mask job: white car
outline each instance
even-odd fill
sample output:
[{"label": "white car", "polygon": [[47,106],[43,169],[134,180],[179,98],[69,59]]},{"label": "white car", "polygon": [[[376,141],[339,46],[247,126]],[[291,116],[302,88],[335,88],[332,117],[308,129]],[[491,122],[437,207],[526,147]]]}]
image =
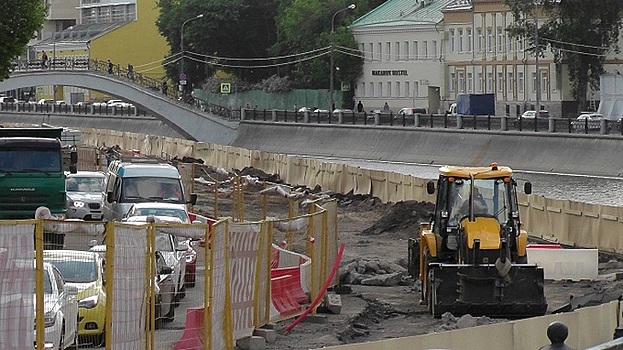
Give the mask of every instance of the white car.
[{"label": "white car", "polygon": [[[178,301],[185,297],[186,254],[190,247],[186,241],[179,241],[169,234],[156,231],[155,242],[157,251],[161,252],[168,266],[173,270],[172,277],[175,284],[175,300]],[[122,222],[136,224],[145,224],[153,219],[155,223],[184,224],[180,218],[169,216],[162,216],[149,215],[145,216],[130,216],[122,220]]]},{"label": "white car", "polygon": [[[520,119],[535,119],[537,115],[537,112],[534,110],[526,110],[520,117]],[[540,110],[539,113],[538,117],[541,118],[549,118],[550,116],[548,111],[544,110]]]},{"label": "white car", "polygon": [[602,114],[594,113],[581,113],[576,119],[571,122],[573,128],[577,130],[584,130],[585,128],[590,129],[601,129],[601,120],[604,120],[604,116]]},{"label": "white car", "polygon": [[[58,269],[51,264],[44,262],[43,267],[44,314],[45,332],[45,349],[63,349],[76,346],[78,333],[78,302],[76,296],[79,290],[74,286],[66,285]],[[36,295],[33,295],[35,303],[35,310],[41,309],[36,306]]]},{"label": "white car", "polygon": [[134,105],[130,103],[126,102],[122,100],[116,99],[112,99],[108,101],[107,102],[106,104],[111,107],[121,108],[125,108],[126,109],[134,107]]},{"label": "white car", "polygon": [[127,221],[126,219],[133,216],[138,216],[145,217],[149,215],[153,215],[157,217],[161,217],[163,216],[177,218],[179,219],[181,223],[191,223],[186,205],[187,204],[175,203],[149,202],[133,204],[127,212],[123,221]]},{"label": "white car", "polygon": [[67,205],[67,218],[87,220],[101,220],[102,216],[103,190],[102,189],[105,175],[101,172],[91,171],[80,171],[74,174],[67,174],[66,183]]}]

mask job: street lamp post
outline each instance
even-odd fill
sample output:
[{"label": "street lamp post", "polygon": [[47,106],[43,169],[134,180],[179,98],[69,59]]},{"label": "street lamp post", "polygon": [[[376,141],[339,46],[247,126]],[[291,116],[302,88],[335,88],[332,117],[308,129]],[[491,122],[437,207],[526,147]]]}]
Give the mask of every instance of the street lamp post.
[{"label": "street lamp post", "polygon": [[355,3],[337,11],[333,14],[331,22],[330,43],[331,48],[330,49],[330,86],[329,90],[330,98],[330,113],[332,113],[334,109],[334,98],[333,94],[334,86],[334,23],[336,15],[341,12],[348,10],[352,10],[356,7]]},{"label": "street lamp post", "polygon": [[180,64],[180,74],[181,76],[184,72],[184,59],[185,55],[184,44],[184,26],[189,22],[203,17],[205,15],[201,14],[200,14],[196,16],[191,18],[184,21],[181,27],[180,41],[181,55],[182,53]]}]

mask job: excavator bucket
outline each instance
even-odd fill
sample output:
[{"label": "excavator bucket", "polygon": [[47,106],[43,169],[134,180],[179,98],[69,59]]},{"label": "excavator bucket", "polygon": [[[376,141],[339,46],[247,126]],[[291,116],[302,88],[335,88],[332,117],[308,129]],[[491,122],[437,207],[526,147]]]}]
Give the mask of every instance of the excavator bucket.
[{"label": "excavator bucket", "polygon": [[428,299],[430,310],[435,317],[440,317],[443,313],[449,312],[456,316],[464,315],[512,318],[524,318],[544,315],[548,309],[544,293],[544,275],[543,268],[530,264],[516,264],[512,265],[505,276],[501,276],[495,264],[468,265],[450,264],[434,264],[429,265],[428,282],[431,289]]}]

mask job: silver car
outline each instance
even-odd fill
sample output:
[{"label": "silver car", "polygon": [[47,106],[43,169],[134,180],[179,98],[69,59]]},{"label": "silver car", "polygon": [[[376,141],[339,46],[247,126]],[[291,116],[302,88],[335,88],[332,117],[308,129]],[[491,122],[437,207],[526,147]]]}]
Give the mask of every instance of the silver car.
[{"label": "silver car", "polygon": [[102,220],[102,210],[103,196],[102,191],[104,179],[104,175],[102,172],[88,171],[80,171],[75,174],[67,174],[66,183],[67,205],[67,218],[87,220]]}]

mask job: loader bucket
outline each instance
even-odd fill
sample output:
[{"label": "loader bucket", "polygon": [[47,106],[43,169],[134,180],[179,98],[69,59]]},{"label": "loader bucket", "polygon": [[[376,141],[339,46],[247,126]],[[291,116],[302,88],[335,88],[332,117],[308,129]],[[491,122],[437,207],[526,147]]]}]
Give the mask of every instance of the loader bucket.
[{"label": "loader bucket", "polygon": [[467,314],[474,316],[483,316],[507,318],[524,318],[544,315],[547,310],[547,305],[544,293],[544,277],[543,268],[530,264],[516,264],[512,266],[506,278],[500,276],[494,264],[470,265],[442,264],[431,264],[429,271],[429,281],[431,289],[431,311],[435,317],[440,317],[444,312],[449,312],[456,316]]}]

